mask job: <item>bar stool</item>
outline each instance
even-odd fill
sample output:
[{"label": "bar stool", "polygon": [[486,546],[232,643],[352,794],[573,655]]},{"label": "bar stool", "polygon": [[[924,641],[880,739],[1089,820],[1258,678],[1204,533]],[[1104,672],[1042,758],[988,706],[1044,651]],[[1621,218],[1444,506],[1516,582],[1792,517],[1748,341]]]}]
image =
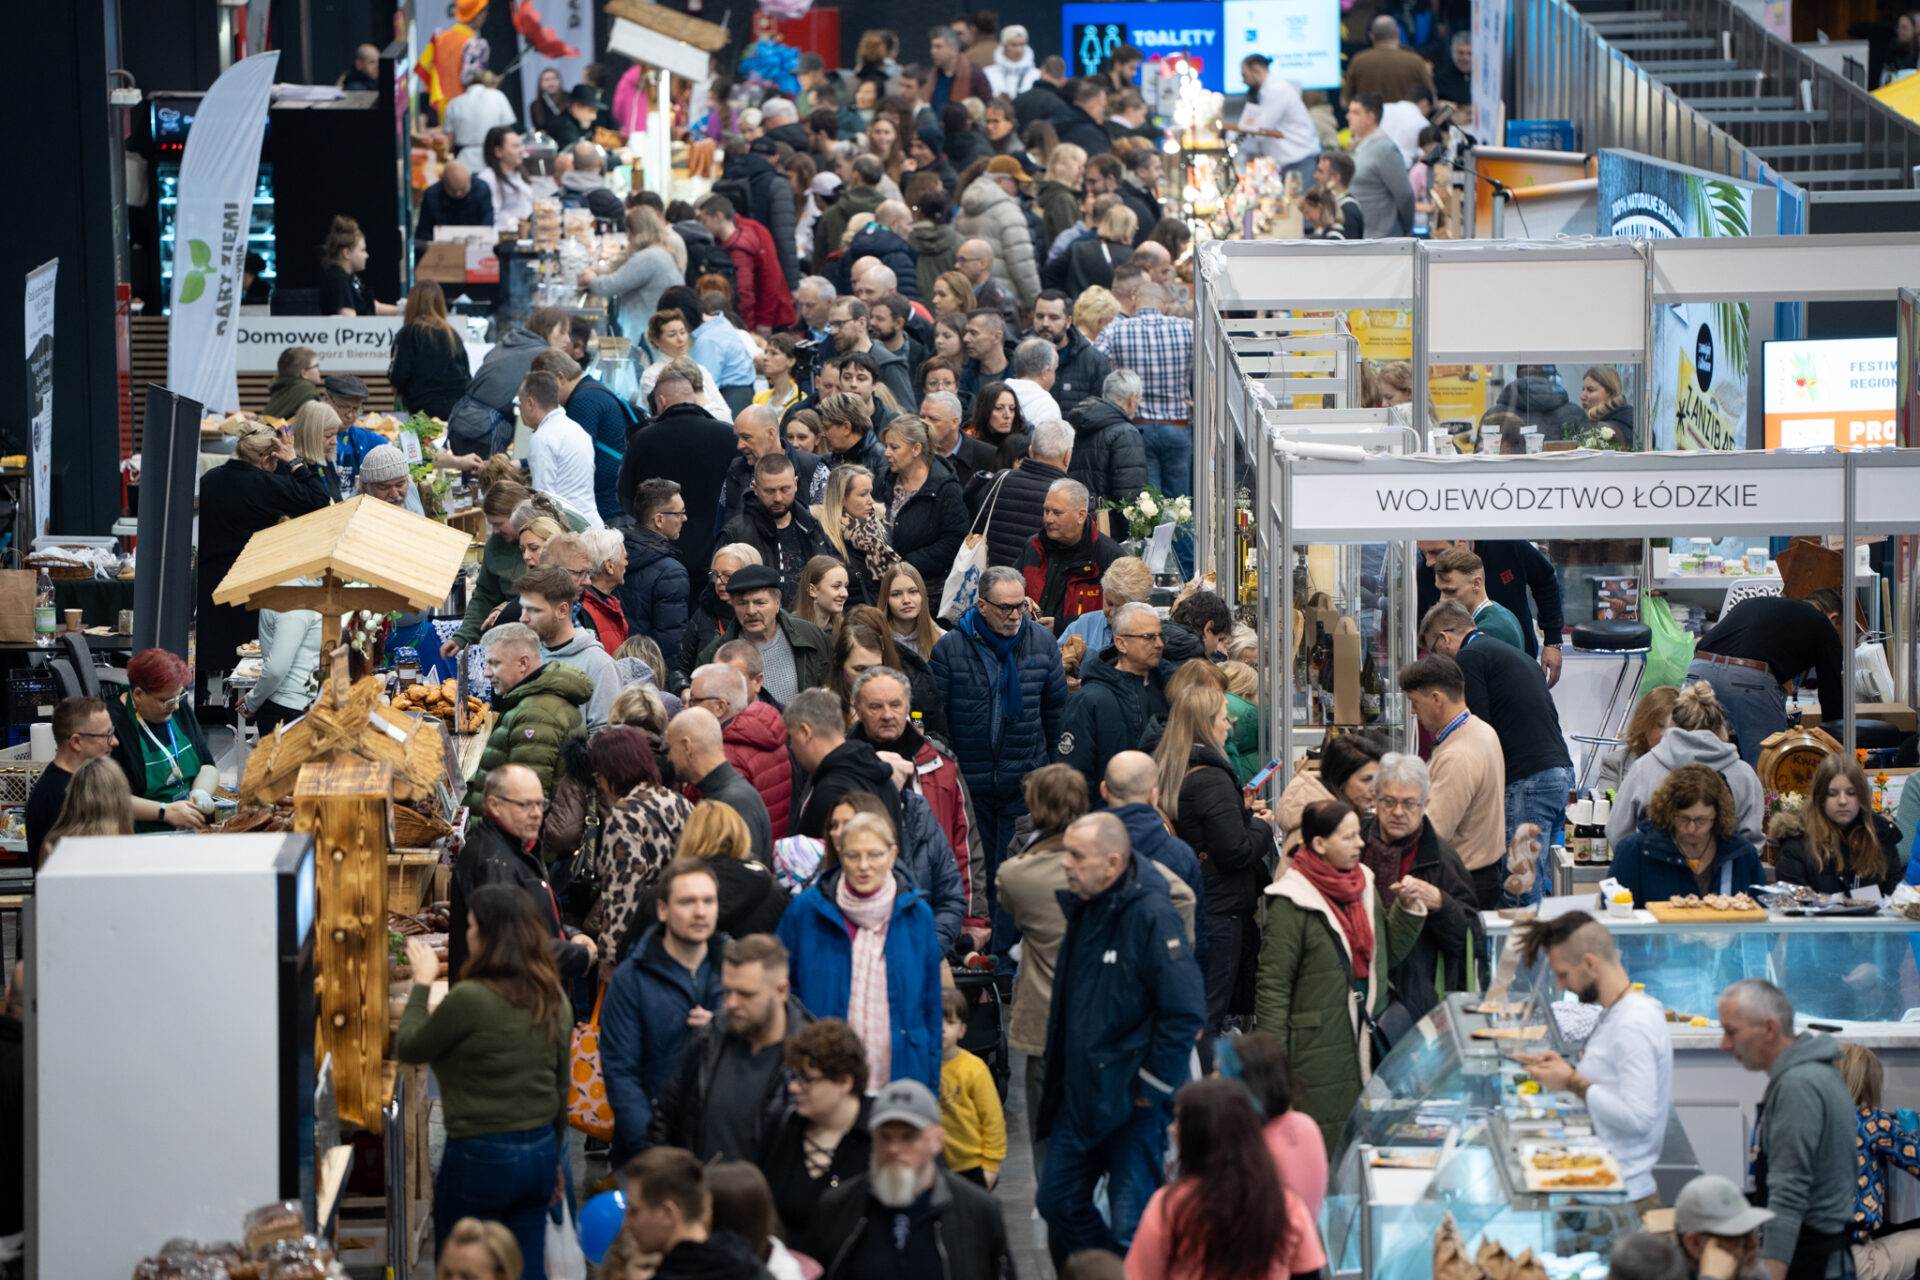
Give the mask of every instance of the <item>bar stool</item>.
[{"label": "bar stool", "polygon": [[1651,645],[1651,628],[1643,622],[1619,620],[1596,620],[1572,625],[1570,632],[1573,648],[1584,651],[1617,655],[1622,661],[1596,736],[1573,735],[1573,740],[1586,746],[1575,790],[1586,791],[1591,772],[1602,748],[1622,745],[1623,739],[1619,736],[1632,712],[1633,702],[1630,698],[1624,710],[1620,706],[1622,693],[1636,688],[1645,668]]}]

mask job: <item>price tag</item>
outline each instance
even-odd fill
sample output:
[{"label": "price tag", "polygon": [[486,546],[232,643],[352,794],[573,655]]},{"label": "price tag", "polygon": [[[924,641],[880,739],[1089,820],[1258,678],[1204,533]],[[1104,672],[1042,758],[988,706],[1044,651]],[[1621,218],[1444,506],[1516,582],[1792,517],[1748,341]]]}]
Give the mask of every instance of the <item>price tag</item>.
[{"label": "price tag", "polygon": [[402,430],[397,435],[396,441],[410,465],[419,465],[423,460],[421,443],[417,434],[409,430]]}]

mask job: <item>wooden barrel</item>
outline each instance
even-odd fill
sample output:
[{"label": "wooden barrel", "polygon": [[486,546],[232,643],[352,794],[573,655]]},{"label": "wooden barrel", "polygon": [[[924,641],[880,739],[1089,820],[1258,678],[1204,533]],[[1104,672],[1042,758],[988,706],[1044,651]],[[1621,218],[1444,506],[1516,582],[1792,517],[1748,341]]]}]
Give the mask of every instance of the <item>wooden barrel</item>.
[{"label": "wooden barrel", "polygon": [[1807,726],[1786,729],[1764,740],[1756,771],[1765,790],[1776,793],[1798,792],[1804,795],[1810,793],[1812,777],[1821,762],[1828,754],[1845,754],[1843,745],[1820,727]]}]

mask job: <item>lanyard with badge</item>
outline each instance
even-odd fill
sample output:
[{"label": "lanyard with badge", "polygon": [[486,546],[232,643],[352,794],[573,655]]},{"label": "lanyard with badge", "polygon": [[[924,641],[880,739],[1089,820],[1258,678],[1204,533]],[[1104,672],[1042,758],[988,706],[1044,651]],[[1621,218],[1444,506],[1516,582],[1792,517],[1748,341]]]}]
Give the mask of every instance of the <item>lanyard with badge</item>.
[{"label": "lanyard with badge", "polygon": [[[167,769],[165,777],[157,780],[153,777],[158,760],[147,759],[147,790],[152,791],[171,791],[174,799],[185,792],[185,776],[180,764],[180,757],[191,745],[180,743],[172,715],[167,719],[168,739],[164,744],[148,723],[135,709],[130,691],[125,704],[131,717],[152,744],[166,759]],[[156,794],[148,798],[160,798]]]}]

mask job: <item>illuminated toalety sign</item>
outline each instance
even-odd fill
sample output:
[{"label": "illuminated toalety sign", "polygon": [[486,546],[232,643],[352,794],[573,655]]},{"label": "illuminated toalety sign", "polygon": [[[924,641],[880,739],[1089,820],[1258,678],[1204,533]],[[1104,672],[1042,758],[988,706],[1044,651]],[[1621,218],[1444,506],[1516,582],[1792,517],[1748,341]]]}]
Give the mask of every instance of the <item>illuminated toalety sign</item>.
[{"label": "illuminated toalety sign", "polygon": [[1104,5],[1076,1],[1061,5],[1062,39],[1072,76],[1093,75],[1120,45],[1129,44],[1151,59],[1189,53],[1197,64],[1201,86],[1215,93],[1238,94],[1247,91],[1238,69],[1245,56],[1258,53],[1274,60],[1270,72],[1310,89],[1336,87],[1340,81],[1339,0],[1142,0]]}]

